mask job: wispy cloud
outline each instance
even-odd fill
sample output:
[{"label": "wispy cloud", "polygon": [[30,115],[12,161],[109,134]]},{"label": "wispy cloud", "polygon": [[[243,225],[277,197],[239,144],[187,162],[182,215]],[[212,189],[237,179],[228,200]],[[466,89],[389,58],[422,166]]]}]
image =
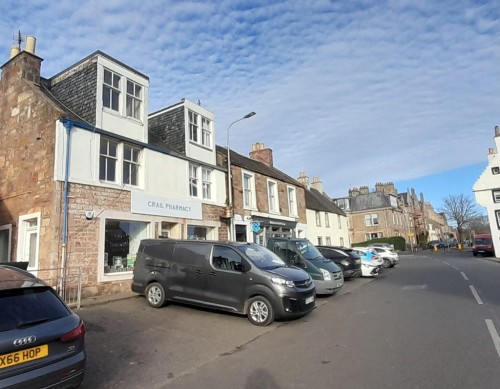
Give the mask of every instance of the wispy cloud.
[{"label": "wispy cloud", "polygon": [[224,145],[228,124],[250,111],[257,111],[257,116],[236,126],[231,134],[231,147],[243,154],[250,152],[252,143],[261,142],[272,148],[276,167],[295,177],[302,171],[322,179],[326,191],[335,196],[345,195],[349,187],[390,180],[407,180],[484,161],[498,116],[500,71],[499,64],[500,10],[496,1],[450,0],[441,1],[371,0],[349,1],[231,1],[167,1],[151,0],[142,2],[83,0],[78,2],[48,0],[38,1],[0,1],[0,52],[7,61],[12,35],[18,30],[37,37],[37,53],[44,58],[42,73],[48,78],[98,49],[150,76],[150,112],[171,104],[183,97],[197,101],[216,114],[217,140]]}]

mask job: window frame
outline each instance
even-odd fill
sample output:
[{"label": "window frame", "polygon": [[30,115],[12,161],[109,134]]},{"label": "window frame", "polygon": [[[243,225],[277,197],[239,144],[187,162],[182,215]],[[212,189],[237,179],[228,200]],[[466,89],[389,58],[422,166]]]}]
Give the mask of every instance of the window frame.
[{"label": "window frame", "polygon": [[189,166],[189,192],[190,196],[195,198],[199,198],[199,194],[198,185],[199,184],[198,171],[199,165],[197,165],[190,163]]},{"label": "window frame", "polygon": [[204,116],[200,115],[201,119],[201,142],[202,146],[209,148],[213,147],[212,146],[212,121]]},{"label": "window frame", "polygon": [[278,189],[278,185],[277,181],[272,180],[268,179],[267,182],[267,189],[268,205],[269,213],[272,213],[279,214],[279,206]]},{"label": "window frame", "polygon": [[[243,205],[244,209],[255,209],[256,200],[255,185],[255,174],[247,171],[242,171],[242,187]],[[247,176],[248,180],[249,187],[247,187]]]},{"label": "window frame", "polygon": [[[139,186],[140,178],[140,171],[142,150],[139,148],[123,142],[122,177],[122,183],[126,185],[135,186],[135,187]],[[130,149],[132,158],[136,154],[136,160],[131,159],[131,160],[126,159],[125,155],[126,153],[126,149]],[[126,183],[126,170],[128,171],[127,178],[134,176],[135,179],[133,183],[130,179]]]},{"label": "window frame", "polygon": [[[122,76],[116,72],[104,67],[103,70],[103,79],[102,86],[103,84],[102,97],[102,103],[104,108],[120,113],[121,111],[121,92],[122,94],[121,86],[121,82]],[[109,73],[111,77],[111,83],[106,82],[106,74]],[[109,95],[105,100],[105,95],[106,91],[109,91]],[[117,79],[117,85],[115,85],[115,79]],[[117,107],[114,106],[116,102]]]},{"label": "window frame", "polygon": [[321,215],[320,211],[315,211],[315,215],[316,225],[317,227],[321,227],[322,226],[321,223]]},{"label": "window frame", "polygon": [[291,216],[297,216],[298,214],[297,199],[297,192],[295,187],[288,185],[287,186],[287,198],[288,202],[289,214]]},{"label": "window frame", "polygon": [[[143,86],[129,79],[126,79],[126,89],[125,93],[126,97],[126,117],[142,121],[143,93]],[[132,85],[133,89],[132,93],[129,93],[129,84]]]},{"label": "window frame", "polygon": [[206,200],[212,200],[212,174],[213,170],[206,167],[201,167],[202,183],[202,198]]},{"label": "window frame", "polygon": [[200,114],[192,110],[188,109],[188,113],[189,133],[189,138],[190,142],[199,143],[199,122],[198,124]]},{"label": "window frame", "polygon": [[492,193],[493,203],[500,203],[500,189],[498,188],[494,189],[493,188]]},{"label": "window frame", "polygon": [[[99,156],[99,181],[103,182],[116,183],[118,182],[119,146],[119,142],[107,137],[102,137],[101,135],[100,139]],[[113,162],[113,172],[114,178],[113,180],[109,179],[109,162]],[[114,144],[115,155],[110,154],[110,144]],[[106,154],[102,153],[103,142],[107,142],[106,145]],[[105,163],[104,170],[101,172],[103,160]]]}]

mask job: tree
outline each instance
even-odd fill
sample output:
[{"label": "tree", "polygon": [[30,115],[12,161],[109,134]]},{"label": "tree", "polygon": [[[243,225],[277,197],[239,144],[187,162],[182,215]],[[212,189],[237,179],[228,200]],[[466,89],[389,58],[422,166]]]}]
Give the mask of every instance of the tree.
[{"label": "tree", "polygon": [[462,194],[456,196],[450,195],[443,199],[443,207],[442,211],[447,219],[455,223],[456,225],[459,241],[463,241],[462,236],[465,227],[470,223],[477,220],[482,216],[476,205],[470,197]]}]

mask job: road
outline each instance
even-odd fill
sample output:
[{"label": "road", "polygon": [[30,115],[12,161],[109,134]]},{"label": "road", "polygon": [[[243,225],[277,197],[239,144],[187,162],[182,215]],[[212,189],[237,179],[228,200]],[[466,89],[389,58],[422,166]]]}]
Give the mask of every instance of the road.
[{"label": "road", "polygon": [[144,299],[139,297],[86,308],[79,311],[87,326],[88,368],[83,388],[244,388],[248,389],[329,388],[500,388],[500,281],[500,264],[463,254],[423,252],[401,256],[400,265],[393,269],[387,269],[376,279],[358,279],[348,282],[336,296],[317,299],[318,308],[305,317],[294,321],[276,322],[265,328],[253,326],[244,317],[177,305],[172,305],[156,310],[148,307]]}]

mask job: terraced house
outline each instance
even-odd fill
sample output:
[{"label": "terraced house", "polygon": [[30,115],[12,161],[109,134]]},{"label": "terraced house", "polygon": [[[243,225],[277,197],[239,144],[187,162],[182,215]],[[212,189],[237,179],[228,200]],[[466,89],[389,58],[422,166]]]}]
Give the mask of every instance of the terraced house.
[{"label": "terraced house", "polygon": [[29,270],[55,269],[62,275],[75,268],[81,269],[84,295],[129,289],[138,243],[143,238],[163,237],[207,239],[227,239],[229,219],[225,215],[226,198],[225,169],[216,164],[214,115],[200,105],[184,100],[148,116],[149,77],[98,50],[47,80],[40,75],[42,60],[35,52],[35,40],[30,38],[25,50],[13,50],[11,57],[2,67],[0,88],[0,262],[27,262]]}]

